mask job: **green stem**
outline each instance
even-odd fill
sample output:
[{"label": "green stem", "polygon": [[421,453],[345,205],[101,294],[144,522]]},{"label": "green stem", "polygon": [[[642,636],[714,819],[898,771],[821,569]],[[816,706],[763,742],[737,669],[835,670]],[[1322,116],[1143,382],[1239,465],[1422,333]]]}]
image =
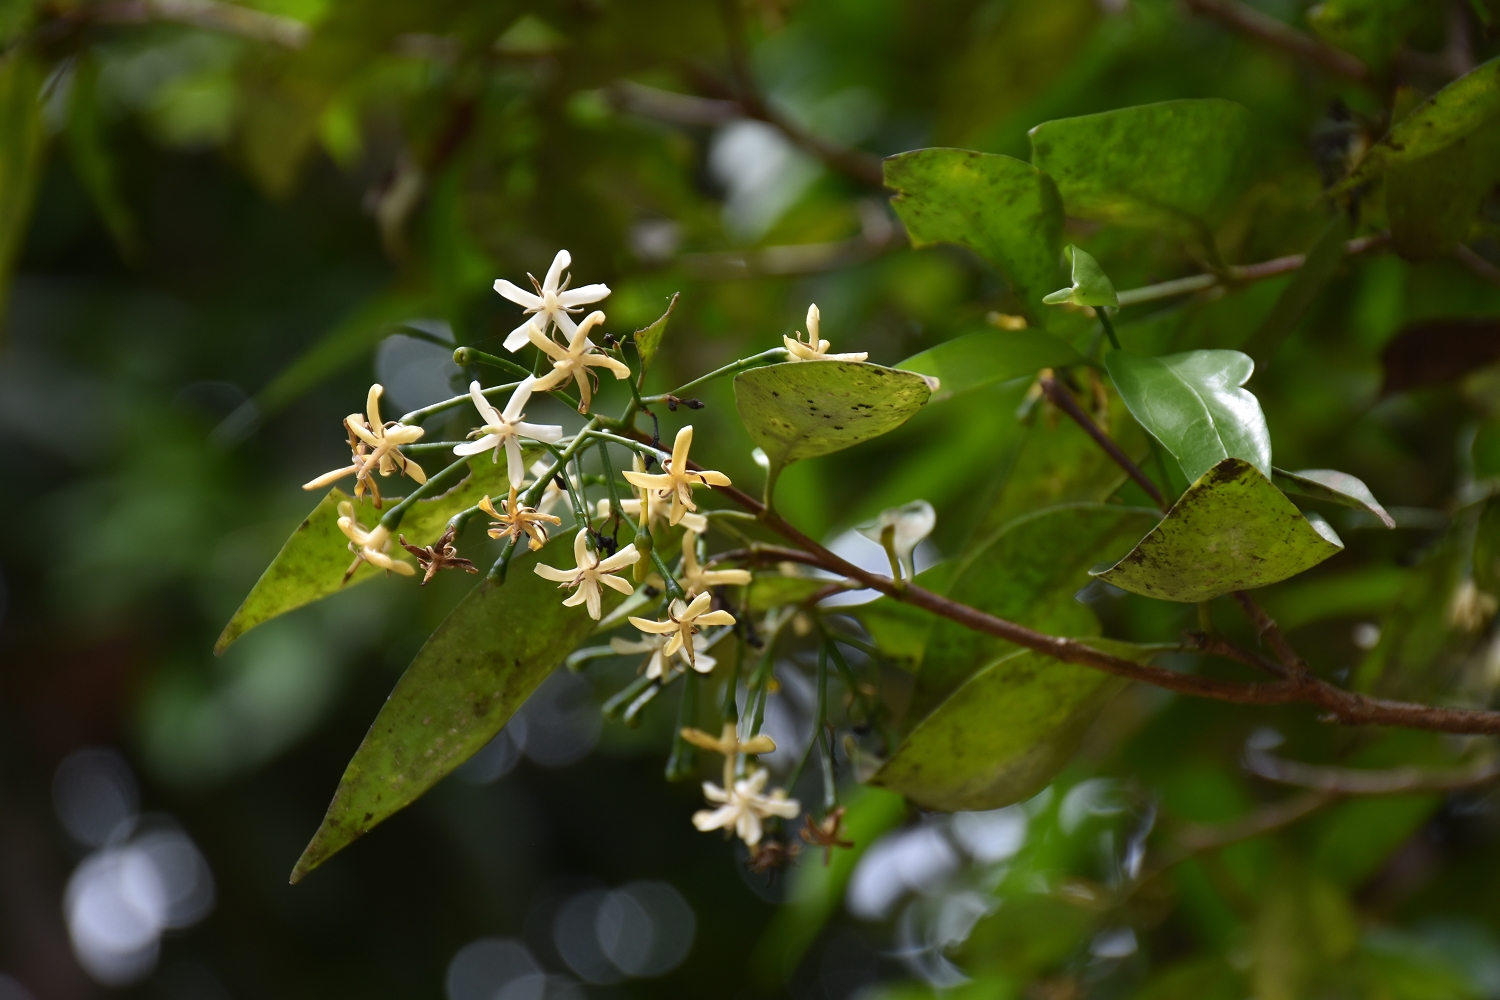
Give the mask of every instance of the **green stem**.
[{"label": "green stem", "polygon": [[827,675],[829,641],[820,648],[817,663],[817,699],[815,715],[811,737],[803,755],[784,783],[788,790],[794,789],[797,781],[818,742],[818,735],[822,732],[826,718]]},{"label": "green stem", "polygon": [[395,532],[408,509],[418,500],[424,497],[444,492],[459,480],[453,475],[460,470],[467,471],[469,458],[465,455],[420,485],[383,515],[379,523],[390,532]]},{"label": "green stem", "polygon": [[473,364],[481,364],[497,368],[523,379],[532,374],[529,370],[516,362],[469,347],[460,347],[453,352],[453,362],[461,367],[468,367]]},{"label": "green stem", "polygon": [[666,402],[668,396],[680,397],[685,393],[716,379],[753,368],[783,361],[789,356],[784,348],[773,348],[760,354],[738,360],[689,382],[669,393],[642,398],[642,405],[661,402]]},{"label": "green stem", "polygon": [[1101,306],[1096,309],[1096,313],[1111,344],[1115,350],[1122,350],[1121,345],[1108,314],[1108,307]]},{"label": "green stem", "polygon": [[685,593],[677,582],[657,551],[653,548],[651,555],[654,564],[665,581],[665,588],[668,598],[673,599],[686,600]]},{"label": "green stem", "polygon": [[491,583],[497,585],[504,583],[509,564],[515,550],[515,539],[511,538],[506,541],[499,556],[487,574],[487,580]]},{"label": "green stem", "polygon": [[595,440],[616,444],[626,448],[634,452],[660,460],[664,456],[670,458],[671,450],[654,447],[649,444],[603,431],[597,430],[587,430],[580,432]]},{"label": "green stem", "polygon": [[604,474],[604,478],[610,502],[610,508],[611,516],[616,519],[623,517],[623,509],[609,452],[607,442],[600,442],[598,449]]},{"label": "green stem", "polygon": [[695,723],[697,711],[697,698],[699,679],[695,671],[689,669],[685,677],[671,751],[666,766],[666,777],[668,781],[678,781],[691,777],[696,767],[696,748],[682,737],[682,731]]},{"label": "green stem", "polygon": [[642,675],[607,700],[602,707],[602,711],[605,717],[612,718],[617,718],[648,688],[656,685],[656,680]]},{"label": "green stem", "polygon": [[[400,417],[398,422],[409,425],[418,423],[430,416],[456,407],[472,400],[468,392],[446,400],[409,412]],[[497,395],[511,391],[519,386],[520,382],[511,382],[480,390],[482,395],[488,398],[493,394]]]},{"label": "green stem", "polygon": [[451,517],[447,526],[452,529],[455,538],[462,534],[470,520],[482,512],[481,508],[476,505],[464,509]]},{"label": "green stem", "polygon": [[568,474],[566,464],[575,452],[575,448],[571,454],[547,444],[542,445],[553,455],[556,462],[552,474],[549,478],[553,478],[561,470],[565,491],[569,498],[575,518],[580,529],[586,528],[590,524],[579,490],[575,488],[573,480]]}]

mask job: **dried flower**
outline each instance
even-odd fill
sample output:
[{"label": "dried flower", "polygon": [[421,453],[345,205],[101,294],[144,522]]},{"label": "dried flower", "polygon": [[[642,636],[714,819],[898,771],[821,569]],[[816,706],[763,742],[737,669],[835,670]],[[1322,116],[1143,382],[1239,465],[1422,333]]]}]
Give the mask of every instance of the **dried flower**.
[{"label": "dried flower", "polygon": [[610,294],[608,285],[594,284],[570,290],[566,288],[572,277],[563,278],[563,273],[572,263],[568,250],[559,250],[541,283],[528,273],[536,293],[528,293],[506,279],[497,279],[493,287],[498,294],[523,307],[531,316],[508,335],[504,343],[505,349],[512,352],[519,350],[529,339],[527,331],[534,326],[544,335],[550,324],[560,329],[565,337],[570,337],[577,329],[569,313],[580,311],[582,306],[602,300]]},{"label": "dried flower", "polygon": [[496,539],[507,538],[519,543],[523,535],[528,537],[530,549],[534,551],[543,547],[549,539],[546,523],[561,525],[561,519],[553,515],[540,513],[534,508],[519,503],[517,489],[512,486],[508,498],[503,502],[505,510],[497,510],[488,495],[484,496],[477,506],[495,519],[488,531],[490,537]]},{"label": "dried flower", "polygon": [[671,498],[673,503],[669,523],[674,526],[681,522],[686,512],[697,510],[692,498],[693,485],[720,486],[732,485],[730,479],[720,472],[706,470],[699,472],[690,471],[689,453],[693,436],[693,427],[689,425],[680,429],[675,439],[671,458],[662,462],[663,474],[649,474],[632,470],[622,473],[630,483],[645,490],[657,491],[659,499]]},{"label": "dried flower", "polygon": [[703,782],[703,795],[712,804],[718,804],[718,809],[697,811],[693,817],[694,827],[705,832],[720,829],[730,829],[753,850],[760,842],[763,834],[762,820],[774,816],[793,820],[800,811],[799,801],[787,797],[784,789],[775,789],[769,795],[761,794],[769,779],[769,771],[760,768],[746,778],[736,780],[728,790],[710,782]]},{"label": "dried flower", "polygon": [[552,360],[553,371],[537,380],[533,388],[537,391],[551,390],[571,379],[577,383],[581,399],[579,413],[588,413],[593,391],[589,367],[604,367],[609,369],[617,380],[630,377],[630,369],[624,363],[599,352],[588,336],[590,331],[605,320],[604,312],[595,311],[584,319],[571,334],[565,347],[540,331],[534,324],[528,328],[528,335],[533,343]]},{"label": "dried flower", "polygon": [[543,578],[560,583],[563,588],[576,588],[576,592],[563,602],[564,606],[586,605],[590,617],[597,620],[601,617],[602,605],[601,584],[627,595],[634,592],[633,584],[618,576],[611,575],[613,571],[632,565],[640,558],[633,543],[624,547],[614,554],[602,560],[587,547],[587,529],[579,531],[575,537],[574,550],[576,567],[570,571],[541,564],[536,565],[533,570]]},{"label": "dried flower", "polygon": [[749,585],[753,575],[745,569],[713,570],[700,567],[696,553],[698,533],[690,529],[683,534],[682,549],[681,585],[687,597],[693,598],[708,591],[713,587],[727,585]]},{"label": "dried flower", "polygon": [[855,847],[854,841],[844,839],[843,820],[846,810],[842,805],[828,811],[823,820],[815,822],[810,815],[805,818],[805,827],[800,833],[802,839],[811,845],[824,848],[824,866],[828,866],[831,861],[833,848],[838,847],[847,849]]},{"label": "dried flower", "polygon": [[338,504],[338,526],[349,540],[349,549],[357,555],[343,577],[346,583],[364,561],[386,570],[409,576],[415,575],[415,570],[410,564],[392,558],[388,553],[393,541],[387,528],[377,524],[374,528],[366,529],[357,522],[352,502],[345,501]]},{"label": "dried flower", "polygon": [[351,474],[356,475],[355,495],[358,499],[367,491],[372,493],[376,507],[380,506],[380,494],[371,474],[377,470],[382,477],[401,471],[421,485],[427,478],[418,463],[405,457],[399,450],[399,446],[416,442],[424,435],[424,428],[397,422],[381,423],[379,401],[384,386],[373,384],[367,397],[367,414],[351,414],[345,418],[344,423],[349,434],[352,457],[351,464],[318,477],[302,486],[306,491],[324,488]]},{"label": "dried flower", "polygon": [[694,647],[690,640],[702,627],[712,625],[734,625],[735,619],[729,612],[721,610],[711,610],[712,595],[706,593],[697,595],[689,604],[677,599],[671,602],[667,621],[657,621],[631,616],[628,620],[643,632],[667,635],[671,637],[663,648],[663,657],[669,657],[681,650],[686,650],[689,661],[697,669]]},{"label": "dried flower", "polygon": [[805,321],[808,328],[806,343],[801,340],[801,330],[797,339],[784,336],[783,340],[789,355],[788,361],[820,361],[824,360],[862,362],[869,356],[866,352],[839,354],[828,354],[831,342],[820,339],[820,312],[816,304],[810,304]]},{"label": "dried flower", "polygon": [[454,446],[453,452],[458,455],[475,455],[494,448],[494,461],[498,463],[502,446],[506,452],[508,476],[513,489],[518,489],[525,481],[525,469],[520,437],[550,443],[561,440],[564,431],[560,425],[539,425],[525,422],[523,410],[539,381],[531,375],[518,385],[503,411],[499,411],[483,396],[479,381],[470,382],[470,395],[485,424],[469,433],[479,439]]},{"label": "dried flower", "polygon": [[458,557],[456,547],[452,544],[456,533],[456,527],[450,524],[440,538],[431,546],[421,547],[406,542],[403,536],[398,536],[399,543],[417,559],[425,571],[422,583],[423,587],[442,569],[461,569],[471,574],[478,573],[477,568],[469,559]]},{"label": "dried flower", "polygon": [[768,885],[774,883],[777,871],[794,865],[802,847],[797,841],[784,842],[775,838],[768,838],[752,850],[745,863],[746,869],[752,873],[768,875]]}]

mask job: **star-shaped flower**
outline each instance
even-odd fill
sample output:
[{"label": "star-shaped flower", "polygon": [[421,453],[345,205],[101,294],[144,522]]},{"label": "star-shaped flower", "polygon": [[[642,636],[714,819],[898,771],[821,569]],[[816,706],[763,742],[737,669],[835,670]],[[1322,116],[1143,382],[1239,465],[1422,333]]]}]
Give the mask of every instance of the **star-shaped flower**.
[{"label": "star-shaped flower", "polygon": [[477,506],[495,519],[488,531],[489,537],[496,539],[507,538],[519,543],[523,535],[528,537],[530,549],[534,551],[543,547],[548,540],[547,523],[561,525],[561,519],[553,515],[540,513],[534,508],[519,503],[517,489],[512,486],[508,498],[503,503],[505,510],[497,510],[488,495],[484,496]]},{"label": "star-shaped flower", "polygon": [[[621,513],[637,518],[641,526],[654,530],[658,525],[667,526],[671,512],[670,495],[664,496],[657,490],[635,487],[637,497],[620,501]],[[684,513],[678,521],[686,530],[702,534],[706,533],[709,521],[704,515],[693,513]],[[610,517],[610,500],[600,499],[596,509],[596,517],[603,518]],[[633,471],[638,474],[645,474],[644,461],[638,453],[633,458]],[[645,519],[641,517],[643,503],[647,513]]]},{"label": "star-shaped flower", "polygon": [[601,616],[602,604],[601,584],[627,595],[634,592],[633,584],[618,576],[611,575],[613,571],[632,565],[640,559],[639,553],[633,544],[627,545],[614,554],[602,560],[587,547],[587,529],[579,531],[575,538],[574,550],[576,567],[570,571],[540,564],[533,567],[536,573],[546,579],[560,583],[563,588],[576,588],[576,592],[563,602],[564,606],[586,605],[589,615],[597,621]]},{"label": "star-shaped flower", "polygon": [[537,391],[550,390],[572,379],[577,383],[581,399],[579,413],[589,412],[593,388],[590,367],[604,367],[609,369],[617,380],[630,377],[630,369],[624,363],[599,352],[588,336],[590,331],[605,320],[604,312],[596,311],[589,314],[571,334],[566,345],[562,345],[540,331],[533,322],[526,332],[531,341],[552,360],[553,371],[537,380],[533,388]]},{"label": "star-shaped flower", "polygon": [[388,530],[382,524],[368,530],[359,524],[351,502],[345,501],[338,505],[338,526],[349,540],[349,549],[357,555],[344,575],[344,583],[349,580],[362,562],[367,562],[386,570],[409,576],[415,575],[415,570],[410,564],[392,558],[388,553],[393,541]]},{"label": "star-shaped flower", "polygon": [[502,446],[506,453],[509,479],[513,489],[519,489],[524,482],[526,469],[519,439],[523,437],[550,444],[561,439],[564,430],[558,425],[540,425],[525,422],[523,410],[539,383],[535,377],[529,376],[516,387],[503,411],[498,410],[483,396],[479,381],[471,381],[470,396],[485,424],[469,433],[479,439],[456,445],[453,450],[456,455],[475,455],[494,448],[494,461],[498,463]]},{"label": "star-shaped flower", "polygon": [[[651,679],[666,678],[670,675],[672,656],[664,653],[664,648],[670,640],[666,635],[643,633],[638,640],[628,640],[618,637],[610,639],[610,645],[614,652],[624,655],[650,653],[645,668],[645,676]],[[691,666],[701,673],[710,673],[718,661],[706,652],[710,641],[704,635],[694,635],[693,640],[695,657],[690,659],[685,649],[678,649],[675,654],[687,666]]]},{"label": "star-shaped flower", "polygon": [[696,728],[686,727],[681,730],[682,737],[688,742],[701,748],[724,755],[731,763],[737,754],[767,754],[775,751],[776,745],[771,737],[765,734],[758,734],[743,742],[738,739],[736,725],[732,722],[725,721],[719,738]]},{"label": "star-shaped flower", "polygon": [[694,598],[689,604],[676,599],[670,604],[668,620],[657,621],[631,616],[628,621],[644,632],[671,636],[661,651],[664,657],[669,657],[681,650],[685,650],[690,662],[694,662],[695,652],[689,640],[699,632],[702,627],[712,625],[734,625],[736,620],[729,612],[721,610],[710,610],[713,595],[704,593]]},{"label": "star-shaped flower", "polygon": [[442,569],[461,569],[471,574],[477,573],[478,569],[469,559],[458,557],[456,547],[452,544],[456,533],[456,527],[450,524],[440,538],[432,546],[422,547],[405,542],[404,536],[398,536],[399,543],[416,558],[425,571],[422,583],[423,587]]},{"label": "star-shaped flower", "polygon": [[828,353],[831,343],[820,338],[820,313],[816,304],[810,304],[805,322],[808,328],[807,341],[801,341],[801,330],[797,339],[783,336],[784,343],[789,355],[788,361],[820,361],[824,360],[862,362],[868,358],[867,352],[836,354]]},{"label": "star-shaped flower", "polygon": [[605,284],[593,284],[570,290],[566,288],[572,276],[564,278],[563,273],[572,263],[568,250],[559,250],[542,283],[528,273],[536,293],[528,293],[506,279],[497,279],[493,287],[496,292],[511,301],[524,307],[529,316],[525,322],[510,333],[504,342],[505,349],[512,352],[519,350],[528,340],[528,329],[535,326],[545,335],[550,324],[560,329],[565,337],[571,337],[577,327],[569,313],[579,311],[584,305],[600,301],[609,295],[611,290]]},{"label": "star-shaped flower", "polygon": [[661,500],[671,496],[673,503],[669,523],[674,526],[681,522],[686,512],[697,510],[692,498],[693,485],[722,486],[732,485],[730,479],[720,472],[706,470],[697,473],[689,469],[689,451],[693,436],[693,427],[689,425],[680,429],[675,439],[671,458],[663,461],[663,474],[650,474],[630,470],[623,473],[627,481],[643,489],[657,491]]},{"label": "star-shaped flower", "polygon": [[704,569],[699,565],[696,553],[698,533],[688,529],[684,534],[682,545],[682,567],[680,573],[680,582],[687,597],[692,598],[705,593],[717,586],[728,585],[748,585],[752,579],[752,573],[743,569],[717,570]]},{"label": "star-shaped flower", "polygon": [[356,475],[355,495],[358,499],[367,491],[372,492],[375,506],[380,507],[379,489],[372,477],[377,470],[382,477],[401,471],[421,485],[427,478],[418,463],[405,457],[399,450],[399,446],[416,442],[424,435],[424,428],[393,422],[386,424],[381,421],[378,403],[384,388],[379,384],[373,384],[367,396],[367,414],[351,414],[343,421],[350,436],[352,458],[350,466],[331,471],[303,485],[304,490],[322,489],[350,474]]},{"label": "star-shaped flower", "polygon": [[798,800],[787,798],[785,790],[777,789],[766,795],[762,793],[769,779],[769,772],[762,767],[746,778],[738,780],[727,790],[710,782],[703,782],[704,797],[711,803],[719,804],[718,809],[697,811],[693,817],[693,824],[698,830],[706,832],[717,829],[732,829],[751,849],[759,844],[763,833],[762,820],[774,816],[790,819],[796,818],[800,811]]}]

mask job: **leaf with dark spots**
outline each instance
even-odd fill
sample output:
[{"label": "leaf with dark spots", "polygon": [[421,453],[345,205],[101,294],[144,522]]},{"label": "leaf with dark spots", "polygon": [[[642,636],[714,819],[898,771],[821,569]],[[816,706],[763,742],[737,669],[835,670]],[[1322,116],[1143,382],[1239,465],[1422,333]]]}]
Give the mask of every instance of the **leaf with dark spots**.
[{"label": "leaf with dark spots", "polygon": [[1427,320],[1407,326],[1387,343],[1380,355],[1384,372],[1383,395],[1451,381],[1500,361],[1500,316]]},{"label": "leaf with dark spots", "polygon": [[1100,580],[1135,594],[1176,602],[1202,602],[1230,592],[1266,586],[1305,571],[1344,549],[1334,530],[1316,515],[1304,516],[1257,468],[1242,459],[1228,458],[1217,464],[1189,487],[1163,520],[1134,549],[1110,569],[1094,573]]}]

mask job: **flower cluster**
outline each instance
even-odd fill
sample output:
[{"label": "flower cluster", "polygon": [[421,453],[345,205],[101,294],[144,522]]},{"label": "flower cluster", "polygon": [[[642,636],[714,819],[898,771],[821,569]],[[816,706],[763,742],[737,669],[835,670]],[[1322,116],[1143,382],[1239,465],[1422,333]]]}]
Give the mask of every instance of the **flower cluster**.
[{"label": "flower cluster", "polygon": [[352,454],[351,465],[331,471],[304,484],[303,489],[312,490],[327,487],[351,474],[356,476],[355,497],[360,498],[367,492],[371,493],[375,507],[381,506],[380,492],[372,474],[378,471],[383,478],[399,472],[407,475],[419,484],[426,483],[425,473],[419,465],[402,454],[398,447],[421,440],[424,429],[396,422],[382,423],[379,409],[379,402],[384,387],[374,383],[368,392],[366,414],[352,413],[344,419]]}]

